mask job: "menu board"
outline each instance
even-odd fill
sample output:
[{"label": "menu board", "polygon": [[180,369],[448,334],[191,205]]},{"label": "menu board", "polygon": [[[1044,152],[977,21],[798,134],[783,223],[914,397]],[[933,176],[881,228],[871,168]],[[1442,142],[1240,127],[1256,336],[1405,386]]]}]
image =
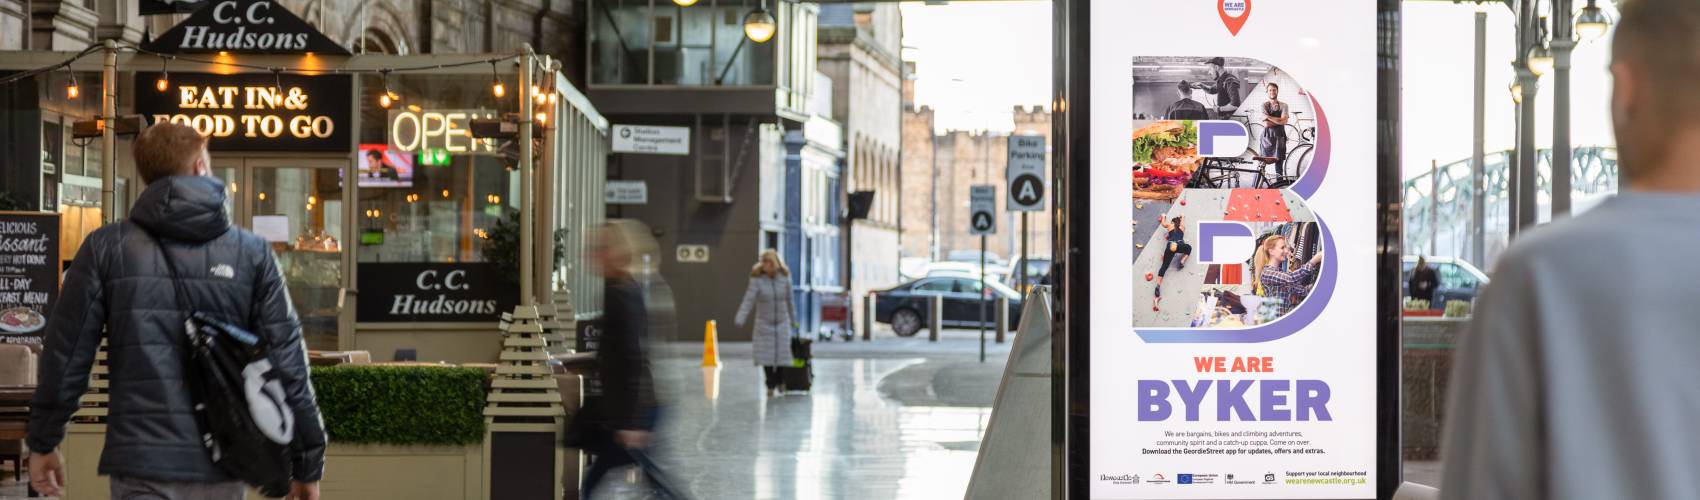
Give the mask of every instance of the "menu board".
[{"label": "menu board", "polygon": [[[1086,250],[1079,253],[1091,280],[1069,298],[1089,302],[1081,321],[1089,325],[1089,459],[1084,476],[1092,499],[1374,498],[1378,481],[1378,397],[1377,247],[1376,92],[1376,3],[1353,0],[1294,2],[1116,0],[1090,0],[1088,179],[1077,176],[1070,181],[1087,195]],[[1162,19],[1128,30],[1128,19]]]},{"label": "menu board", "polygon": [[0,212],[0,343],[27,344],[40,344],[53,306],[58,296],[61,273],[60,247],[60,216],[56,213],[28,212]]}]

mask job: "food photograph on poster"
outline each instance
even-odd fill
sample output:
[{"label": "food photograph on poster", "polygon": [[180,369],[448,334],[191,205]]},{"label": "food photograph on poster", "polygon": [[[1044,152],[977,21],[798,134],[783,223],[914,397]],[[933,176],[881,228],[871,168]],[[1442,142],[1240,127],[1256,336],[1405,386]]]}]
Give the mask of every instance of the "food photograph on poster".
[{"label": "food photograph on poster", "polygon": [[[1132,68],[1133,82],[1132,107],[1135,183],[1145,180],[1147,187],[1136,186],[1135,192],[1149,192],[1151,197],[1161,198],[1172,193],[1173,177],[1184,171],[1188,175],[1182,184],[1191,188],[1277,188],[1289,186],[1299,179],[1315,157],[1316,117],[1309,94],[1281,68],[1255,59],[1215,57],[1133,57]],[[1197,146],[1197,122],[1201,120],[1233,121],[1243,126],[1246,139],[1244,153],[1204,158],[1175,149]]]}]

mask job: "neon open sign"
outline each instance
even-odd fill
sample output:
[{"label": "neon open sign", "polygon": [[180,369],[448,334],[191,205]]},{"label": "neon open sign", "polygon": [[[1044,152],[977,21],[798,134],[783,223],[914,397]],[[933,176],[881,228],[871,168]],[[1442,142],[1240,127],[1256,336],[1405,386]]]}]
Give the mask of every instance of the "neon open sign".
[{"label": "neon open sign", "polygon": [[451,153],[493,153],[495,149],[495,140],[474,138],[471,132],[470,124],[473,119],[495,118],[495,112],[486,110],[391,110],[388,122],[389,145],[392,149],[405,152],[412,152],[424,150],[441,150]]}]

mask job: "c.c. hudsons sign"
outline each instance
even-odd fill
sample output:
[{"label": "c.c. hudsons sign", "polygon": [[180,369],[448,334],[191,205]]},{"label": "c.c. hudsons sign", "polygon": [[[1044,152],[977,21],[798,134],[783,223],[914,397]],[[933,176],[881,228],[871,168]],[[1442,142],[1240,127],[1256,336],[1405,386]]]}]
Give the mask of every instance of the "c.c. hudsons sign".
[{"label": "c.c. hudsons sign", "polygon": [[269,54],[286,53],[311,53],[331,55],[349,55],[348,51],[274,0],[214,0],[206,3],[181,23],[144,45],[145,49],[160,53],[198,53],[221,52]]},{"label": "c.c. hudsons sign", "polygon": [[357,307],[357,322],[461,322],[498,321],[502,312],[511,310],[518,302],[517,287],[502,281],[489,263],[360,263],[358,270],[360,291]]}]

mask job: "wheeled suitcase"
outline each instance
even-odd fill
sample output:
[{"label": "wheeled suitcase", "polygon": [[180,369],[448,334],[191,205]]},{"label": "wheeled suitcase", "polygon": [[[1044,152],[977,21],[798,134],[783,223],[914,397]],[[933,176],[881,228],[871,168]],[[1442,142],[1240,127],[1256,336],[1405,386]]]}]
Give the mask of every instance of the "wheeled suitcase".
[{"label": "wheeled suitcase", "polygon": [[793,362],[791,366],[781,368],[782,387],[784,391],[809,391],[812,385],[812,340],[800,337],[791,337],[791,348],[793,355]]},{"label": "wheeled suitcase", "polygon": [[781,368],[782,388],[785,392],[800,391],[806,392],[810,390],[812,383],[812,363],[805,362],[802,366],[789,366]]}]

